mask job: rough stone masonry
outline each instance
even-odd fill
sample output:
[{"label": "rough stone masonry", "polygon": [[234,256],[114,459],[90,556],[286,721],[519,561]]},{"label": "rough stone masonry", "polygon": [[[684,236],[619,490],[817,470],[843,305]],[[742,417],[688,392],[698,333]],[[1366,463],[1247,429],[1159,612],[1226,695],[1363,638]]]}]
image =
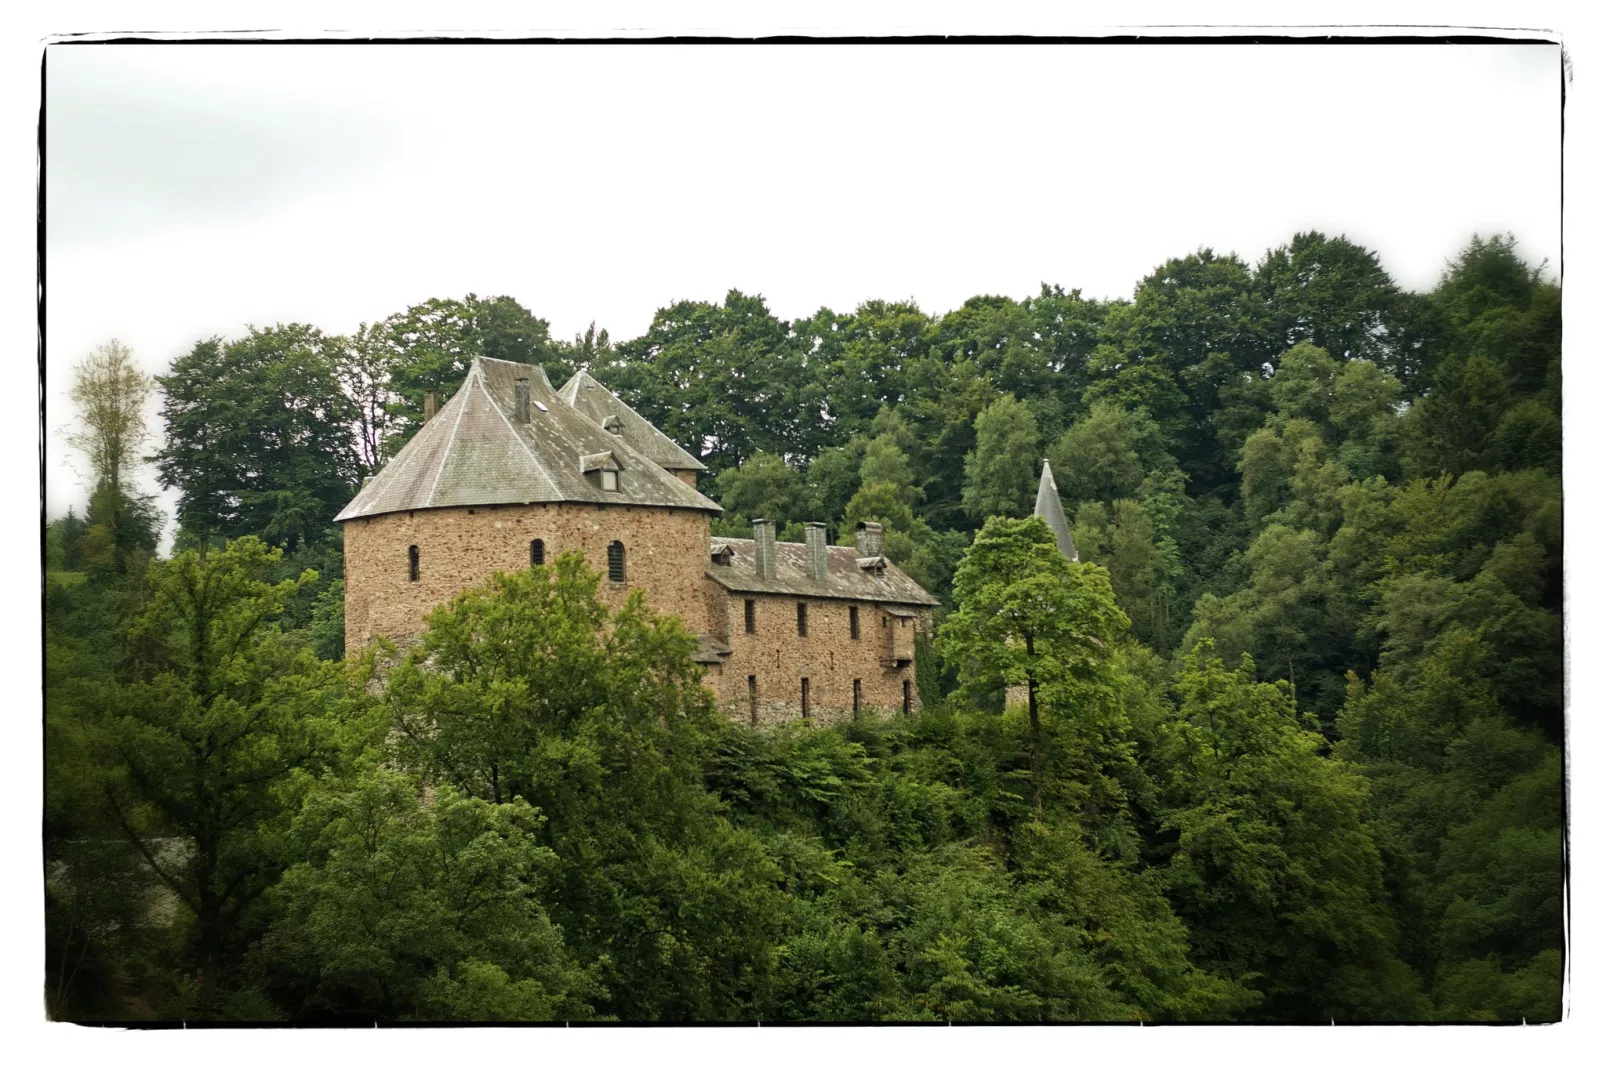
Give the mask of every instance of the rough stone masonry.
[{"label": "rough stone masonry", "polygon": [[540,565],[575,549],[604,577],[603,596],[615,606],[634,588],[659,612],[676,615],[699,637],[698,658],[723,709],[734,719],[766,725],[804,718],[821,722],[920,710],[914,667],[915,635],[930,628],[934,598],[883,556],[880,525],[860,524],[854,546],[828,546],[824,524],[809,524],[806,543],[777,542],[771,521],[755,520],[753,539],[710,538],[710,520],[721,508],[694,488],[703,465],[582,370],[556,391],[539,367],[476,357],[460,387],[336,518],[344,527],[347,647],[354,652],[380,635],[405,643],[421,634],[427,610],[499,572]]}]

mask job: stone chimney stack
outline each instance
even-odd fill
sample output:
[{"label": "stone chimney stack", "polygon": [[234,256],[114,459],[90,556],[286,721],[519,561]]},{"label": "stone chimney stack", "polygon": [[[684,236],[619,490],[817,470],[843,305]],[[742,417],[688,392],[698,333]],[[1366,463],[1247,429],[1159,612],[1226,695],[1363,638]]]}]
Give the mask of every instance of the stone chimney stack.
[{"label": "stone chimney stack", "polygon": [[776,577],[776,554],[774,521],[765,519],[753,520],[755,569],[759,578],[773,581]]},{"label": "stone chimney stack", "polygon": [[435,417],[438,409],[438,391],[434,390],[426,391],[424,398],[423,422],[427,423]]},{"label": "stone chimney stack", "polygon": [[514,412],[515,420],[520,423],[528,423],[530,419],[530,407],[531,397],[529,380],[526,376],[515,379],[515,397]]},{"label": "stone chimney stack", "polygon": [[827,577],[827,550],[826,525],[822,522],[810,522],[805,525],[805,538],[807,553],[808,574],[813,581],[824,583]]},{"label": "stone chimney stack", "polygon": [[857,525],[856,536],[856,544],[860,558],[880,557],[883,553],[883,526],[878,522],[862,521]]}]

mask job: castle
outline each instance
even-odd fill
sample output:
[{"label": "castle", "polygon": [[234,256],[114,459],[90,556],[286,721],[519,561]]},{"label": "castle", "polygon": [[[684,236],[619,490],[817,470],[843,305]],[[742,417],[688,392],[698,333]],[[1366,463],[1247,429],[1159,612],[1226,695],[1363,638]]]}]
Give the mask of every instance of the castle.
[{"label": "castle", "polygon": [[808,524],[805,543],[778,542],[773,521],[754,519],[752,539],[710,538],[710,521],[722,508],[695,489],[702,464],[582,370],[557,390],[538,366],[478,357],[460,387],[438,413],[427,403],[424,425],[336,517],[344,529],[346,648],[358,650],[380,635],[405,643],[421,634],[427,610],[499,572],[545,564],[563,551],[578,550],[604,578],[603,597],[616,607],[637,588],[656,611],[678,616],[697,637],[706,680],[727,715],[757,725],[803,718],[830,723],[867,713],[916,712],[921,707],[914,666],[916,634],[929,632],[936,599],[884,557],[880,524],[859,524],[854,547],[828,545],[824,523]]}]

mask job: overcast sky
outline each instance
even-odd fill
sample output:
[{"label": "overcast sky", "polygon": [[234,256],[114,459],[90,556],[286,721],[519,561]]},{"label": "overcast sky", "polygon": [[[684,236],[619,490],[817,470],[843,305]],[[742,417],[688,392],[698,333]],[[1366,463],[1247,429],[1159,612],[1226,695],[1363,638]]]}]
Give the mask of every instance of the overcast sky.
[{"label": "overcast sky", "polygon": [[1026,297],[1047,281],[1099,297],[1124,297],[1161,261],[1206,246],[1252,261],[1304,228],[1344,235],[1374,250],[1402,286],[1426,290],[1472,233],[1512,232],[1531,261],[1560,262],[1559,50],[1553,46],[987,46],[983,47],[297,46],[54,46],[47,56],[47,511],[54,516],[87,496],[60,437],[72,364],[105,339],[120,338],[153,373],[203,337],[293,320],[341,333],[431,297],[511,294],[567,338],[594,321],[620,340],[644,331],[656,309],[682,297],[718,301],[730,287],[763,294],[783,319],[875,298],[909,299],[938,314],[981,292]]}]

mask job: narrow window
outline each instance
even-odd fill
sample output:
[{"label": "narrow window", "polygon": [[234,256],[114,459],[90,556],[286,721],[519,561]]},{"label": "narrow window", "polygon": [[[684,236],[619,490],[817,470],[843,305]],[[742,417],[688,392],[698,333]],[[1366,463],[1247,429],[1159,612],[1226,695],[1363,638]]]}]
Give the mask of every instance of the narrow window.
[{"label": "narrow window", "polygon": [[750,723],[756,726],[757,722],[758,696],[756,675],[748,675],[747,680],[749,705]]},{"label": "narrow window", "polygon": [[417,582],[420,577],[420,561],[419,548],[415,545],[408,547],[408,569],[410,582]]},{"label": "narrow window", "polygon": [[618,491],[619,487],[619,477],[618,472],[604,468],[601,472],[601,482],[602,488],[606,491]]},{"label": "narrow window", "polygon": [[855,716],[859,714],[861,706],[861,679],[854,679],[852,683],[852,709]]},{"label": "narrow window", "polygon": [[531,566],[540,566],[544,564],[545,553],[543,540],[539,539],[533,539],[530,544],[530,562]]},{"label": "narrow window", "polygon": [[617,540],[610,542],[608,548],[608,574],[610,582],[626,582],[625,549],[623,543]]},{"label": "narrow window", "polygon": [[747,634],[753,634],[756,630],[756,609],[755,600],[751,599],[746,599],[744,605],[744,612],[745,630]]},{"label": "narrow window", "polygon": [[808,678],[801,678],[801,706],[802,716],[805,721],[810,718],[810,683]]},{"label": "narrow window", "polygon": [[902,684],[902,708],[905,715],[911,714],[912,709],[912,695],[911,680],[905,679]]},{"label": "narrow window", "polygon": [[797,603],[797,632],[799,636],[807,636],[807,603]]},{"label": "narrow window", "polygon": [[850,638],[857,641],[860,637],[859,618],[859,611],[857,606],[849,606],[849,613]]}]

